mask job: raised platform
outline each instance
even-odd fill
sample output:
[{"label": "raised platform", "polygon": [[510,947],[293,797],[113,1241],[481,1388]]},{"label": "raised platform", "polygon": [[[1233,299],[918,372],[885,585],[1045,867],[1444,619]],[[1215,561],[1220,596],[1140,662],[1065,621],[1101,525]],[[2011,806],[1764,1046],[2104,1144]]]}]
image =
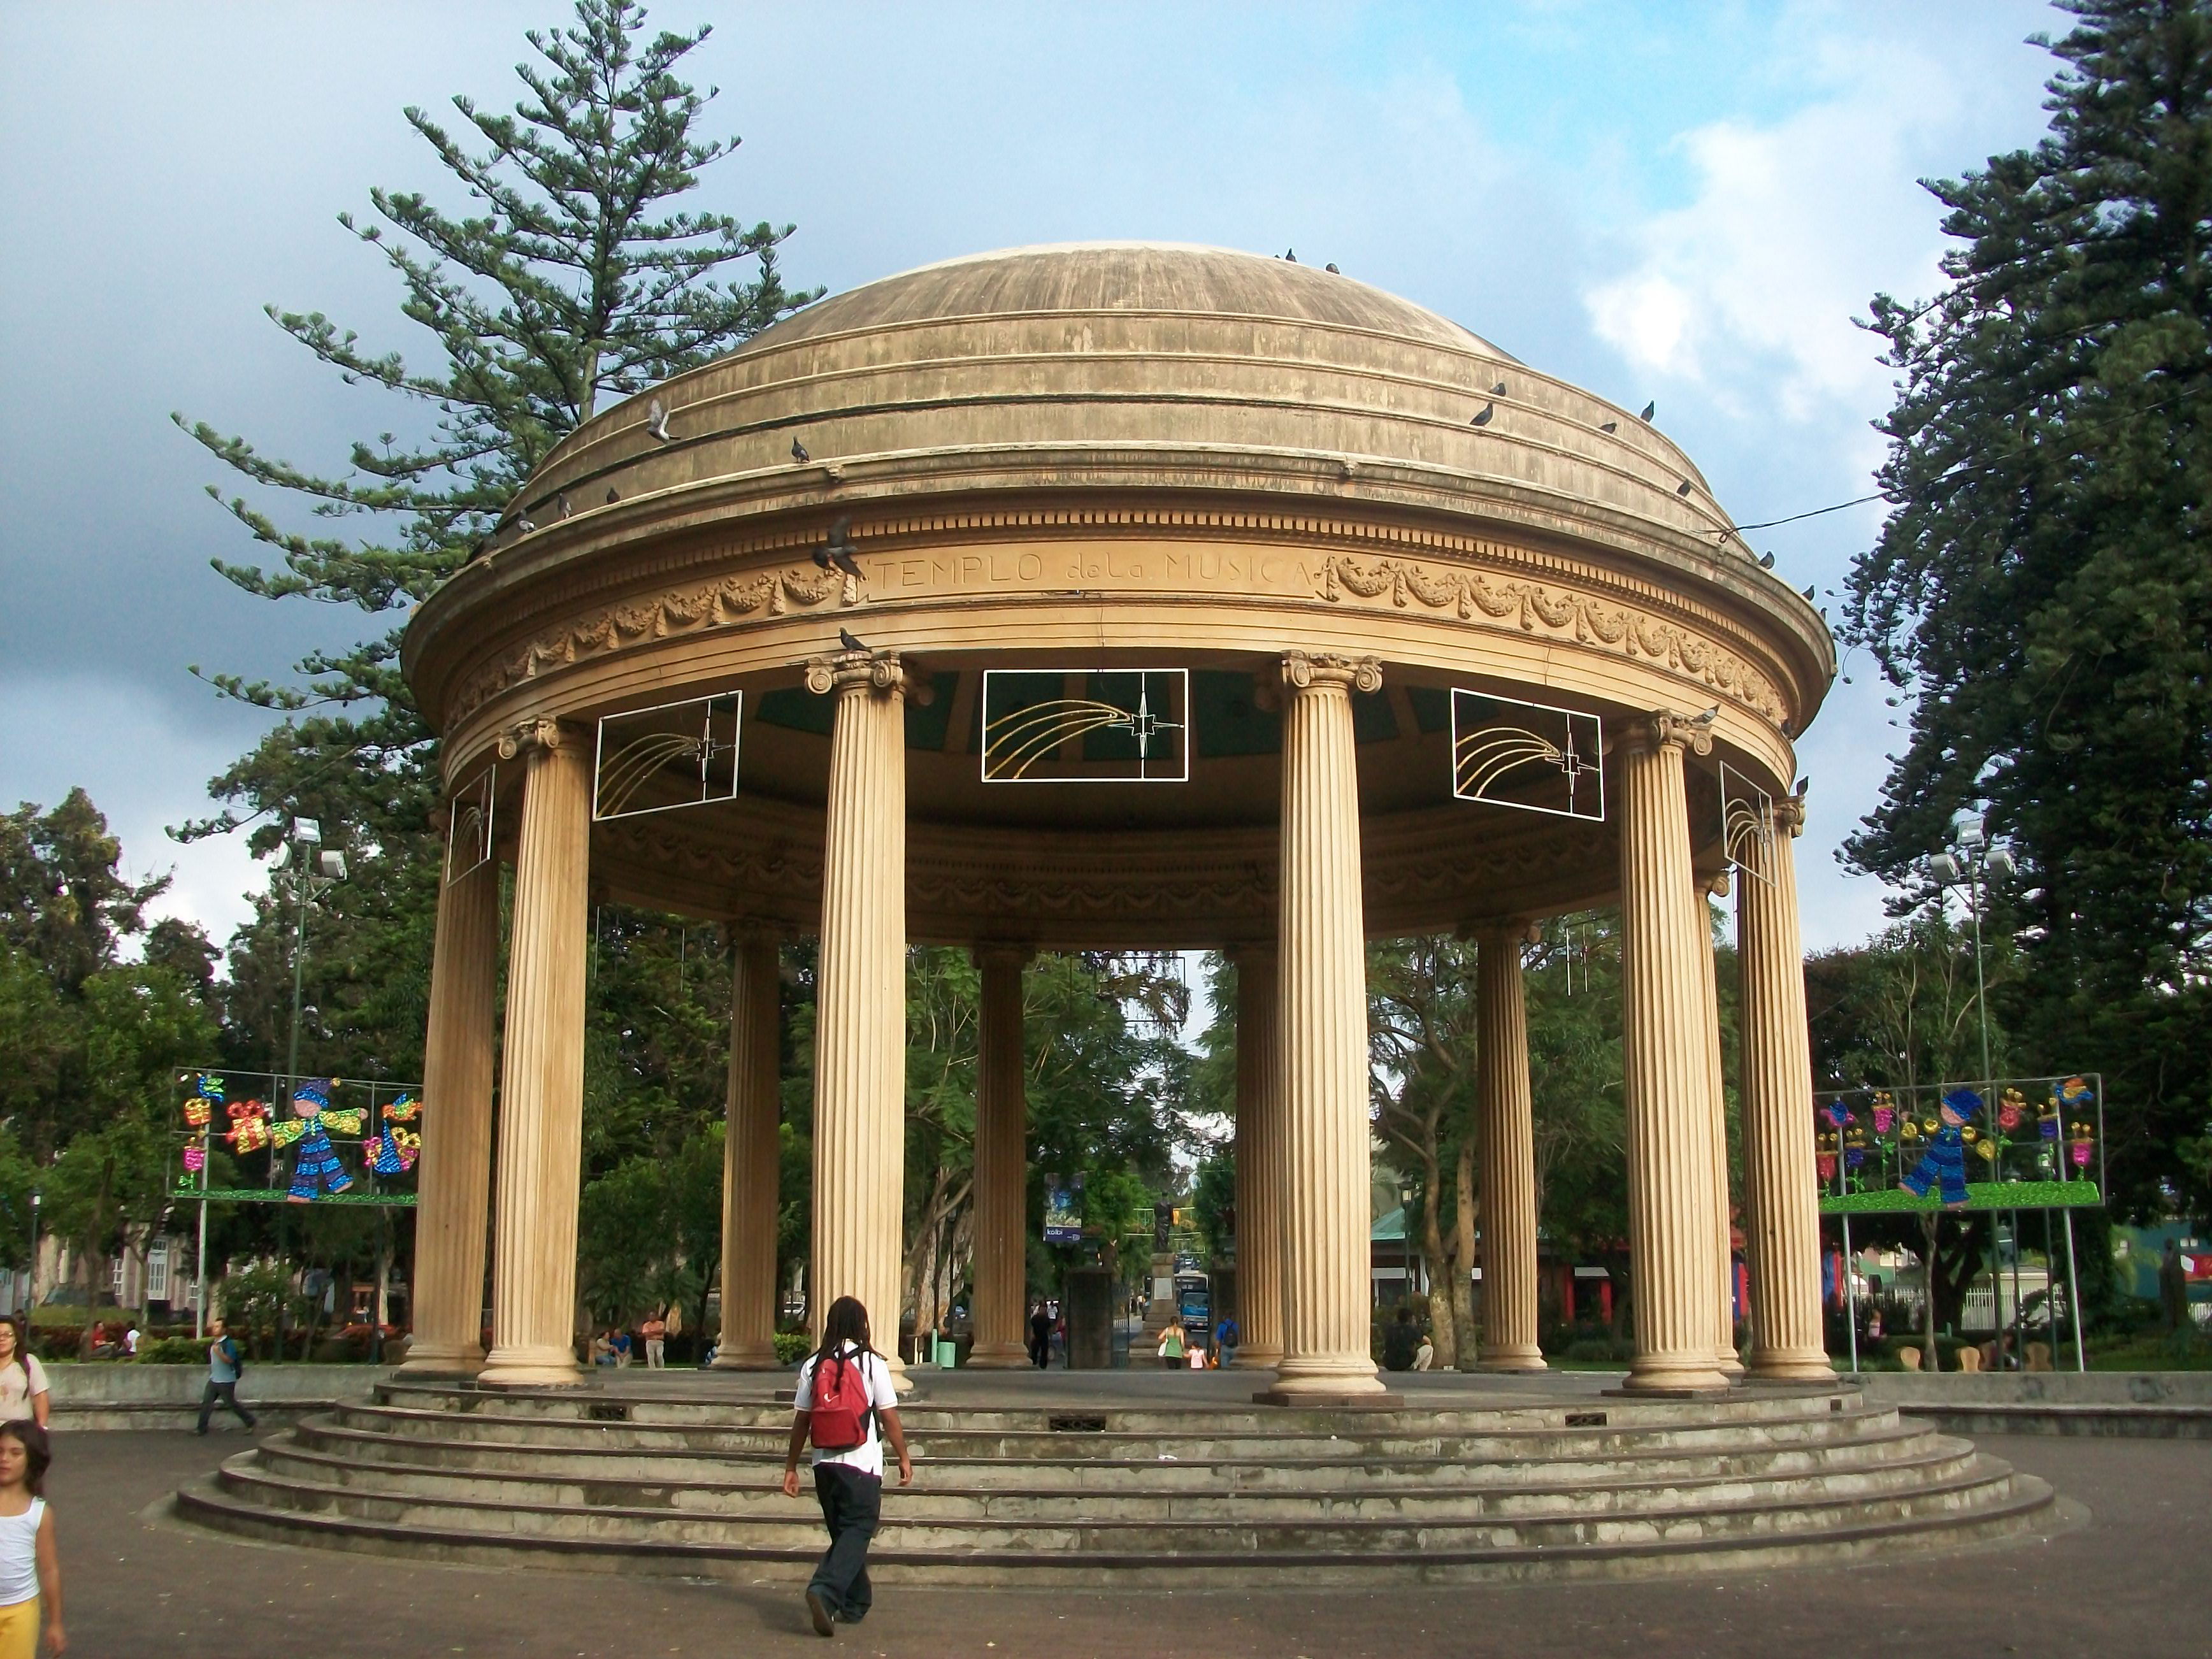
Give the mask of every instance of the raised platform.
[{"label": "raised platform", "polygon": [[[1610,1376],[1412,1378],[1402,1409],[1339,1413],[1254,1407],[1249,1375],[927,1373],[901,1412],[917,1457],[914,1486],[889,1486],[871,1571],[888,1582],[1174,1586],[1446,1580],[1723,1570],[1981,1541],[2029,1530],[2047,1518],[2051,1489],[1962,1442],[1910,1424],[1851,1389],[1741,1390],[1726,1401],[1649,1402],[1599,1397]],[[575,1390],[520,1392],[387,1382],[368,1405],[343,1406],[272,1435],[176,1499],[191,1522],[270,1540],[480,1563],[790,1580],[804,1577],[823,1546],[811,1493],[794,1503],[778,1489],[790,1409],[772,1397],[782,1377],[631,1372]]]}]

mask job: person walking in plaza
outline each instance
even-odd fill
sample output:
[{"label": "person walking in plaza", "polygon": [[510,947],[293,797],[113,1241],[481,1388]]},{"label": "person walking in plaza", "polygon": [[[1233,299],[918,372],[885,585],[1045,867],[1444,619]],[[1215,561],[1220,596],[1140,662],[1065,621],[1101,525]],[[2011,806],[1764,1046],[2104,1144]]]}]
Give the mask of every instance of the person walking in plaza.
[{"label": "person walking in plaza", "polygon": [[27,1334],[18,1319],[0,1319],[0,1421],[33,1421],[43,1430],[49,1421],[50,1404],[47,1376],[40,1361],[28,1352]]},{"label": "person walking in plaza", "polygon": [[1047,1369],[1049,1364],[1052,1332],[1052,1319],[1044,1302],[1041,1298],[1033,1306],[1029,1322],[1029,1352],[1032,1363],[1037,1369]]},{"label": "person walking in plaza", "polygon": [[204,1437],[210,1431],[210,1416],[218,1401],[240,1418],[249,1431],[256,1426],[257,1419],[239,1404],[235,1389],[243,1371],[243,1358],[236,1343],[227,1333],[225,1320],[219,1317],[210,1322],[209,1379],[204,1389],[196,1432]]},{"label": "person walking in plaza", "polygon": [[59,1656],[69,1644],[63,1621],[62,1586],[53,1520],[43,1497],[43,1480],[52,1457],[45,1431],[29,1421],[11,1420],[0,1424],[0,1659],[35,1659],[42,1613],[45,1618],[48,1651]]},{"label": "person walking in plaza", "polygon": [[1216,1327],[1214,1338],[1218,1366],[1225,1368],[1233,1364],[1241,1334],[1239,1325],[1234,1315],[1224,1315]]},{"label": "person walking in plaza", "polygon": [[1187,1348],[1183,1329],[1179,1321],[1170,1323],[1163,1331],[1158,1352],[1164,1368],[1171,1370],[1183,1369],[1186,1364]]},{"label": "person walking in plaza", "polygon": [[655,1311],[641,1324],[641,1330],[646,1352],[646,1363],[648,1369],[665,1369],[665,1346],[668,1326],[661,1313]]},{"label": "person walking in plaza", "polygon": [[801,1367],[794,1398],[795,1410],[781,1488],[788,1498],[799,1496],[799,1458],[811,1440],[814,1484],[830,1542],[804,1595],[815,1633],[831,1638],[837,1623],[859,1624],[872,1606],[872,1589],[866,1570],[866,1549],[880,1522],[885,1440],[897,1458],[901,1486],[911,1485],[914,1468],[896,1409],[896,1395],[887,1363],[872,1347],[868,1314],[858,1298],[841,1296],[827,1310],[821,1346]]}]

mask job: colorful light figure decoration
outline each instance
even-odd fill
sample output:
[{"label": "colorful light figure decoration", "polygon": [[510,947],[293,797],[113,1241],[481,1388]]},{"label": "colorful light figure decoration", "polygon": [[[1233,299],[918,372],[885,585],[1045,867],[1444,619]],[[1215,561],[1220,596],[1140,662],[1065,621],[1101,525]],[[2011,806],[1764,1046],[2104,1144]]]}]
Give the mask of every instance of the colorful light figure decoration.
[{"label": "colorful light figure decoration", "polygon": [[261,1101],[250,1099],[229,1104],[227,1110],[232,1125],[224,1137],[236,1153],[247,1153],[262,1150],[270,1144],[270,1130],[266,1107]]},{"label": "colorful light figure decoration", "polygon": [[204,1145],[196,1142],[189,1143],[184,1147],[182,1156],[183,1167],[186,1171],[197,1173],[205,1169],[207,1162],[207,1151]]}]

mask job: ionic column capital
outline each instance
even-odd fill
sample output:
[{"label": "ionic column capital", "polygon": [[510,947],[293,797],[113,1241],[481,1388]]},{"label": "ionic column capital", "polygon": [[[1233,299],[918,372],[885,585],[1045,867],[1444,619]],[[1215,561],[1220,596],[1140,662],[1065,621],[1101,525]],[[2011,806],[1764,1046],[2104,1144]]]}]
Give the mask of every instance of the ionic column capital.
[{"label": "ionic column capital", "polygon": [[971,958],[979,969],[994,966],[1012,968],[1018,971],[1024,969],[1036,955],[1036,948],[1031,945],[1010,941],[977,941],[970,948]]},{"label": "ionic column capital", "polygon": [[1793,840],[1802,835],[1806,822],[1806,798],[1801,794],[1781,799],[1773,803],[1772,818],[1775,830],[1787,833]]},{"label": "ionic column capital", "polygon": [[1521,916],[1482,919],[1462,924],[1458,930],[1460,937],[1470,939],[1483,946],[1517,946],[1540,944],[1543,938],[1541,923],[1534,919]]},{"label": "ionic column capital", "polygon": [[1632,751],[1651,752],[1668,748],[1685,749],[1701,757],[1710,754],[1711,748],[1711,728],[1717,715],[1712,712],[1692,717],[1661,708],[1626,720],[1623,744]]},{"label": "ionic column capital", "polygon": [[808,659],[805,669],[807,690],[817,695],[866,691],[886,696],[905,692],[908,672],[896,650],[847,650]]},{"label": "ionic column capital", "polygon": [[567,723],[550,715],[533,715],[524,718],[501,731],[496,741],[496,753],[501,760],[512,760],[525,753],[548,754],[559,750],[575,733]]},{"label": "ionic column capital", "polygon": [[1381,690],[1382,678],[1379,659],[1372,656],[1352,657],[1334,653],[1312,653],[1295,649],[1285,651],[1280,668],[1285,684],[1301,692],[1316,687],[1341,687],[1369,693]]}]

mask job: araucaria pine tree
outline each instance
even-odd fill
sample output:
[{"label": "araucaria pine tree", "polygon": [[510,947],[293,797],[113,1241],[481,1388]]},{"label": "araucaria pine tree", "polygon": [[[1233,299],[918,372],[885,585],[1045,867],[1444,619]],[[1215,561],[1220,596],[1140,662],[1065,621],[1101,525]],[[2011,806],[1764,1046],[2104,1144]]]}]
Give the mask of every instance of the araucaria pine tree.
[{"label": "araucaria pine tree", "polygon": [[1850,855],[1860,866],[1910,884],[1959,808],[1983,805],[2020,855],[2019,875],[1998,884],[1991,915],[2026,953],[2008,994],[2013,1061],[2027,1069],[2100,1067],[2107,1075],[2114,1175],[2124,1196],[2148,1205],[2178,1170],[2173,1145],[2203,1121],[2212,1079],[2207,943],[2212,916],[2212,8],[2200,0],[2062,0],[2076,26],[2051,48],[2065,65],[2050,84],[2051,131],[2039,144],[1930,189],[1948,209],[1947,288],[1925,306],[1877,298],[1872,319],[1903,382],[1884,428],[1894,443],[1881,481],[1897,507],[1851,577],[1849,633],[1910,696],[1910,739]]},{"label": "araucaria pine tree", "polygon": [[[710,31],[646,35],[644,9],[627,0],[578,0],[573,27],[526,35],[537,58],[517,67],[526,93],[511,114],[492,113],[459,96],[459,136],[412,106],[404,117],[434,151],[470,213],[453,217],[424,192],[372,190],[374,220],[339,219],[390,264],[404,287],[403,315],[431,334],[435,363],[370,349],[319,313],[269,312],[279,326],[352,383],[382,389],[412,404],[414,436],[355,443],[347,470],[330,477],[264,454],[245,439],[177,417],[191,434],[254,483],[284,492],[354,534],[299,534],[242,497],[225,503],[255,540],[276,553],[276,565],[216,563],[242,589],[274,600],[302,595],[386,617],[422,599],[467,558],[532,467],[598,405],[721,354],[816,295],[784,288],[776,255],[793,228],[672,206],[739,141],[697,134],[708,100],[675,72]],[[325,813],[376,836],[421,829],[428,738],[398,675],[395,628],[347,649],[309,656],[291,686],[212,675],[225,693],[295,716],[213,785],[234,805]],[[193,830],[231,827],[227,817]]]}]

